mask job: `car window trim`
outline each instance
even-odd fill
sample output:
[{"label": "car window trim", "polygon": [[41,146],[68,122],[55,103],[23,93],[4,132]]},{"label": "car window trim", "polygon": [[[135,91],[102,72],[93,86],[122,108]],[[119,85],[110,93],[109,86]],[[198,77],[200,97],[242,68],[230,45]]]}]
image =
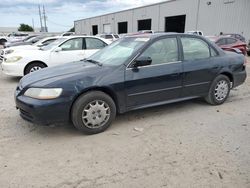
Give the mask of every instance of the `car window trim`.
[{"label": "car window trim", "polygon": [[[137,54],[136,54],[134,58],[132,58],[132,60],[127,64],[126,68],[126,70],[129,69],[133,68],[131,69],[135,68],[131,66],[133,65],[135,59],[138,57],[145,51],[154,43],[160,40],[162,40],[170,38],[175,38],[176,40],[178,55],[178,60],[173,62],[163,63],[159,64],[155,64],[155,65],[159,65],[171,63],[180,62],[178,61],[182,62],[180,58],[181,58],[180,55],[180,51],[178,39],[178,36],[165,36],[157,38],[157,40],[153,40],[147,45]],[[147,65],[148,68],[149,67],[154,65]],[[142,67],[146,67],[147,66],[142,66]]]},{"label": "car window trim", "polygon": [[[157,66],[161,66],[169,64],[174,64],[181,63],[183,62],[179,60],[177,61],[168,62],[159,64],[148,65],[144,66],[136,67],[138,69],[152,67]],[[134,67],[126,67],[126,70],[134,69]],[[133,62],[135,60],[134,58]]]}]

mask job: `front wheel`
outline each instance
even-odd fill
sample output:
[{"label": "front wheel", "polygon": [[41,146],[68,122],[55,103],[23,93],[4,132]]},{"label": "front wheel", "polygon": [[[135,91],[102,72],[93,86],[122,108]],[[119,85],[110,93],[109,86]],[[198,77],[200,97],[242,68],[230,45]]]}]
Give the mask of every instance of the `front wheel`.
[{"label": "front wheel", "polygon": [[29,64],[25,69],[24,74],[24,75],[34,72],[46,67],[44,64],[37,62]]},{"label": "front wheel", "polygon": [[71,118],[74,125],[77,129],[87,134],[96,134],[102,132],[108,128],[114,119],[116,115],[116,107],[114,102],[112,98],[106,94],[100,91],[92,91],[85,94],[84,94],[77,99],[74,104],[72,108]]},{"label": "front wheel", "polygon": [[208,96],[205,99],[208,103],[214,105],[218,105],[223,104],[229,95],[230,91],[230,81],[228,77],[224,75],[218,75],[220,76],[216,77],[214,81],[213,81],[209,90]]}]

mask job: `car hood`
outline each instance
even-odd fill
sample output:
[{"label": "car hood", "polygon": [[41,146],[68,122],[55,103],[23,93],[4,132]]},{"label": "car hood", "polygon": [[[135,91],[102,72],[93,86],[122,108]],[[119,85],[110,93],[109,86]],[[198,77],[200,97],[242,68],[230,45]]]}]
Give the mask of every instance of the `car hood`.
[{"label": "car hood", "polygon": [[24,45],[29,45],[32,43],[28,42],[13,42],[15,43],[11,43],[7,45],[6,46],[6,47],[10,47]]},{"label": "car hood", "polygon": [[58,83],[63,85],[63,80],[79,80],[77,79],[83,80],[84,78],[90,80],[94,81],[103,76],[107,75],[113,71],[113,68],[109,66],[99,66],[95,64],[87,62],[81,61],[77,62],[73,62],[65,64],[61,66],[58,66],[46,68],[33,73],[31,73],[23,77],[20,81],[19,85],[23,88],[32,86],[33,87],[51,87],[55,84],[59,84]]},{"label": "car hood", "polygon": [[47,56],[50,51],[47,51],[39,50],[39,48],[29,48],[25,49],[27,48],[22,49],[22,48],[15,49],[14,47],[11,47],[7,49],[14,49],[14,52],[9,54],[6,54],[6,58],[8,58],[14,56],[20,56],[24,58],[34,59],[35,57],[35,59],[39,58],[39,59],[44,56]]}]

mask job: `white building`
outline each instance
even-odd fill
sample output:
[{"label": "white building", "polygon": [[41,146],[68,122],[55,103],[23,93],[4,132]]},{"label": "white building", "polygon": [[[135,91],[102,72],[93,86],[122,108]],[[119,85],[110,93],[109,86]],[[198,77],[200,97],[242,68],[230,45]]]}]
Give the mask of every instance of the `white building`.
[{"label": "white building", "polygon": [[248,39],[250,39],[250,0],[171,0],[136,8],[103,15],[74,21],[75,31],[78,34],[88,34],[93,35],[103,33],[130,33],[142,30],[149,30],[171,32],[183,32],[191,30],[202,30],[205,35],[217,35],[221,32],[226,33],[240,33]]}]

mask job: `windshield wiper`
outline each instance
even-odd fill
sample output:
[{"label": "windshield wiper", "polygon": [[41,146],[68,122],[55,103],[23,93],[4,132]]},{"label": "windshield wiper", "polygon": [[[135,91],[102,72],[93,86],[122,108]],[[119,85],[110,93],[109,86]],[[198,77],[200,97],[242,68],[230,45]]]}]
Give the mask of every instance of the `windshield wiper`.
[{"label": "windshield wiper", "polygon": [[99,66],[103,66],[101,65],[103,64],[95,60],[91,59],[86,59],[86,58],[80,61],[86,61],[91,63],[96,64]]}]

